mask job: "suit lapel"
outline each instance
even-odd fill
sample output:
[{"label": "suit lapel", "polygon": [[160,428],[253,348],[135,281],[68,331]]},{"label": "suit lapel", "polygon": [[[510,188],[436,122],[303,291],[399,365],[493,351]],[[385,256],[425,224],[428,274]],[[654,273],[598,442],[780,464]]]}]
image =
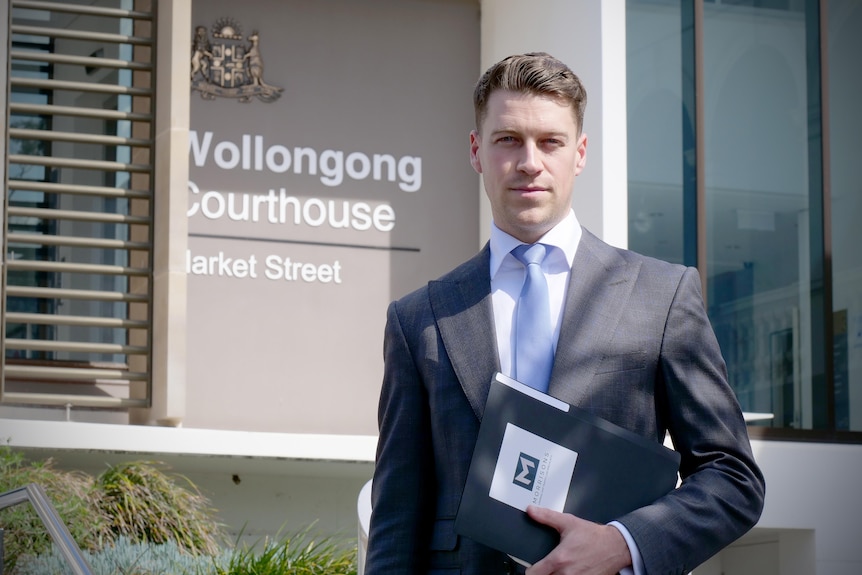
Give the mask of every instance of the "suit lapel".
[{"label": "suit lapel", "polygon": [[624,259],[612,248],[584,229],[583,233],[572,267],[549,390],[549,394],[576,406],[584,396],[610,342],[635,283],[639,265],[630,263]]},{"label": "suit lapel", "polygon": [[[584,396],[615,331],[635,283],[639,265],[630,263],[619,255],[615,250],[584,229],[573,265],[564,308],[560,335],[548,393],[576,406]],[[491,298],[489,270],[490,249],[487,244],[481,252],[439,280],[429,282],[429,298],[445,350],[463,390],[476,416],[481,420],[491,379],[499,367]]]},{"label": "suit lapel", "polygon": [[431,306],[445,350],[467,398],[476,416],[481,419],[491,380],[499,365],[492,310],[489,269],[490,249],[487,244],[480,253],[439,280],[429,282],[429,295]]}]

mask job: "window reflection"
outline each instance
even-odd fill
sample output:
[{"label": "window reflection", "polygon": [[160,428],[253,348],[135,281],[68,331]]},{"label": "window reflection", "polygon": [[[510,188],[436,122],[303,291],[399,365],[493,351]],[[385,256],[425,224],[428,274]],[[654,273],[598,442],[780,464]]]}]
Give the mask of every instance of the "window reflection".
[{"label": "window reflection", "polygon": [[835,424],[837,429],[860,431],[862,427],[862,249],[862,179],[862,164],[858,158],[862,147],[862,116],[859,105],[862,100],[862,70],[857,57],[862,51],[862,4],[856,0],[830,0],[828,6],[828,46],[829,62],[828,89],[830,148],[833,297],[834,318]]},{"label": "window reflection", "polygon": [[811,330],[809,251],[808,111],[805,13],[759,7],[757,1],[705,6],[704,16],[705,183],[706,187],[708,309],[728,365],[728,376],[745,411],[773,413],[774,419],[761,425],[802,428],[812,427],[811,365],[806,336]]},{"label": "window reflection", "polygon": [[[827,7],[826,68],[821,71],[819,4],[816,0],[705,0],[703,14],[703,112],[705,205],[699,207],[706,219],[706,261],[694,262],[693,212],[683,209],[690,197],[687,169],[693,157],[690,94],[695,87],[687,52],[693,50],[687,15],[694,3],[657,0],[627,0],[627,70],[628,94],[629,246],[638,252],[706,269],[707,307],[728,365],[729,379],[745,411],[771,413],[772,418],[754,424],[779,428],[862,430],[862,249],[862,165],[857,158],[862,146],[862,76],[857,59],[862,50],[862,4],[854,0],[830,0]],[[821,76],[826,79],[826,101],[821,102]]]},{"label": "window reflection", "polygon": [[693,131],[689,114],[683,114],[683,101],[681,12],[679,2],[630,1],[627,5],[627,92],[629,207],[629,247],[635,251],[676,263],[684,263],[683,224],[683,133]]}]

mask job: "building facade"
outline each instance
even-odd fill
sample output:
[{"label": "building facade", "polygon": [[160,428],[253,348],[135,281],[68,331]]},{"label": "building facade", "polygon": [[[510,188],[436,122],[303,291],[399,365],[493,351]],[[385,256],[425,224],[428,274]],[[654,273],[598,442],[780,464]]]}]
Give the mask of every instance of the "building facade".
[{"label": "building facade", "polygon": [[862,6],[853,0],[377,0],[349,1],[107,0],[56,2],[6,0],[0,11],[0,27],[8,31],[0,99],[6,112],[3,158],[0,438],[33,457],[53,456],[61,465],[94,471],[120,459],[160,459],[191,478],[211,496],[229,526],[252,537],[314,522],[332,532],[355,533],[358,493],[373,472],[385,305],[469,257],[487,239],[491,213],[468,159],[472,85],[485,67],[511,53],[545,50],[570,64],[587,86],[588,164],[575,189],[574,207],[582,224],[610,243],[700,270],[707,305],[768,486],[765,513],[753,531],[695,572],[841,575],[862,570],[862,503],[854,485],[862,470],[862,232],[862,168],[855,156],[862,148],[862,73],[855,59],[862,51]]}]

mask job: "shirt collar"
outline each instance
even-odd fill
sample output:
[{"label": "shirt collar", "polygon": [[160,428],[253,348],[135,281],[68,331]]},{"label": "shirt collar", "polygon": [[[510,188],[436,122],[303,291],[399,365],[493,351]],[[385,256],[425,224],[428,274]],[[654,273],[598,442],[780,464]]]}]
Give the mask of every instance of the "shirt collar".
[{"label": "shirt collar", "polygon": [[[582,234],[582,230],[573,210],[570,210],[566,217],[539,239],[538,242],[558,248],[563,254],[570,270]],[[517,246],[524,243],[498,228],[492,221],[490,236],[490,276],[493,278],[499,270],[504,258]]]}]

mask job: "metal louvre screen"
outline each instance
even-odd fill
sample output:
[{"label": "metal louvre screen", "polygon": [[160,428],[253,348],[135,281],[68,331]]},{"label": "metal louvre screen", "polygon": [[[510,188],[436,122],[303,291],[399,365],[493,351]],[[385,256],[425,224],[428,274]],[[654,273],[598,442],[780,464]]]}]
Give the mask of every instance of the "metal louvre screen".
[{"label": "metal louvre screen", "polygon": [[5,187],[3,217],[3,359],[2,402],[13,403],[119,408],[148,406],[150,401],[150,368],[152,297],[152,257],[155,22],[153,3],[128,0],[98,0],[85,3],[12,0],[8,20]]}]

